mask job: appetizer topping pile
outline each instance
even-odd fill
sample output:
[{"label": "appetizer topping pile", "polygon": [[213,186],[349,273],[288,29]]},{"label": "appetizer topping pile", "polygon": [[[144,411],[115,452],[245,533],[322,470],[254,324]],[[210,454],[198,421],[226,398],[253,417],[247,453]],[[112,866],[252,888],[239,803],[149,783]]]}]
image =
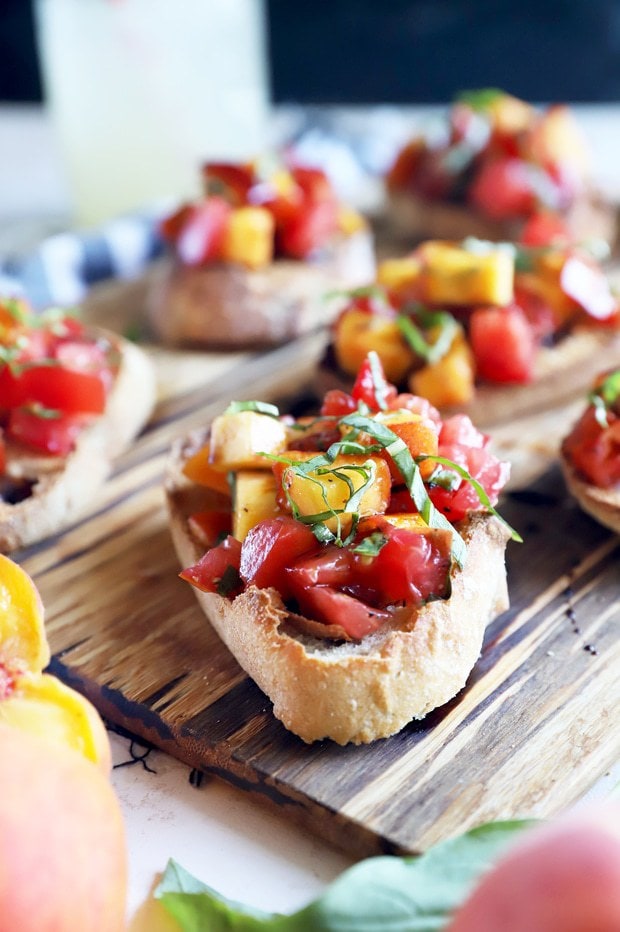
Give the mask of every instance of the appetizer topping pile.
[{"label": "appetizer topping pile", "polygon": [[588,159],[580,133],[566,105],[553,105],[543,112],[500,90],[487,89],[464,93],[457,98],[440,126],[434,125],[427,135],[414,138],[399,153],[386,178],[388,190],[393,193],[407,192],[429,202],[444,201],[465,205],[487,218],[500,221],[529,218],[541,210],[560,214],[569,208],[584,189],[588,172]]},{"label": "appetizer topping pile", "polygon": [[590,483],[602,489],[613,489],[620,486],[620,367],[599,377],[589,397],[589,404],[567,437],[563,441],[562,450],[577,472]]},{"label": "appetizer topping pile", "polygon": [[351,394],[336,389],[327,393],[318,416],[297,419],[280,415],[276,407],[258,402],[234,403],[213,422],[208,442],[186,461],[183,472],[193,482],[204,486],[208,508],[189,517],[189,531],[207,550],[198,563],[179,574],[197,588],[232,598],[249,586],[277,589],[291,613],[291,623],[309,635],[339,639],[358,639],[430,600],[450,597],[450,568],[463,565],[467,550],[460,523],[474,511],[495,511],[493,507],[509,475],[509,466],[490,453],[488,440],[464,414],[443,420],[426,399],[400,393],[387,381],[377,355],[371,352],[362,364]]},{"label": "appetizer topping pile", "polygon": [[245,164],[206,163],[203,168],[204,196],[195,203],[186,204],[162,222],[160,231],[164,239],[172,245],[178,258],[185,266],[202,266],[222,262],[239,264],[250,269],[261,269],[277,258],[307,259],[326,247],[336,234],[351,235],[367,226],[361,215],[340,203],[325,173],[319,169],[296,166],[288,167],[264,159]]},{"label": "appetizer topping pile", "polygon": [[81,322],[65,310],[53,309],[37,315],[21,300],[6,299],[0,302],[0,477],[8,472],[6,442],[13,442],[34,450],[57,456],[65,456],[71,451],[81,430],[104,411],[107,397],[115,376],[116,363],[113,359],[110,345],[103,339],[90,336]]},{"label": "appetizer topping pile", "polygon": [[439,408],[469,403],[474,398],[476,382],[524,384],[534,380],[537,351],[543,345],[553,345],[580,326],[618,328],[620,323],[619,302],[599,264],[587,248],[575,246],[527,246],[508,243],[495,244],[470,238],[461,242],[427,241],[406,257],[386,260],[379,265],[376,285],[350,292],[350,302],[334,325],[333,346],[337,366],[352,377],[370,349],[377,351],[389,380],[427,398]]}]

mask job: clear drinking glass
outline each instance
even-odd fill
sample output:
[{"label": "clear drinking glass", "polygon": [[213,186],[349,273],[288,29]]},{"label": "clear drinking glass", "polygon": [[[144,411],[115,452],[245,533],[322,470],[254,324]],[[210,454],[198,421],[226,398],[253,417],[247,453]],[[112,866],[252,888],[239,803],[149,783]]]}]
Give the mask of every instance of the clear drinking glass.
[{"label": "clear drinking glass", "polygon": [[206,159],[243,159],[253,156],[266,145],[269,93],[268,89],[263,0],[36,0],[37,31],[46,97],[73,196],[74,218],[78,225],[94,225],[116,215],[168,200],[192,195],[199,187],[198,166]]}]

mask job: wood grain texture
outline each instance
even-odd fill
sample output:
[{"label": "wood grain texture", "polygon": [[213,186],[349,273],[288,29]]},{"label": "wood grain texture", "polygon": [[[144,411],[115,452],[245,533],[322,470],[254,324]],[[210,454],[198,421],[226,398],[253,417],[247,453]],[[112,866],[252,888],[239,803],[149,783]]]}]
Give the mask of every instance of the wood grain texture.
[{"label": "wood grain texture", "polygon": [[[170,440],[210,421],[231,398],[293,399],[308,386],[325,340],[317,334],[276,350],[260,354],[154,353],[161,377],[159,406],[146,430],[122,459],[84,517],[64,533],[16,555],[41,591],[53,654],[51,670],[88,695],[108,719],[192,765],[222,778],[355,855],[422,850],[434,842],[486,820],[519,816],[548,816],[577,799],[620,757],[618,662],[620,658],[619,539],[581,513],[567,497],[549,437],[550,415],[535,415],[499,432],[496,443],[519,459],[523,483],[514,482],[501,508],[507,519],[520,530],[527,542],[507,548],[511,609],[488,628],[483,651],[465,689],[451,703],[392,738],[364,747],[338,747],[327,741],[309,747],[289,733],[272,717],[268,700],[244,674],[206,622],[189,586],[178,579],[179,569],[168,532],[161,480]],[[553,413],[553,428],[570,423],[571,406]]]}]

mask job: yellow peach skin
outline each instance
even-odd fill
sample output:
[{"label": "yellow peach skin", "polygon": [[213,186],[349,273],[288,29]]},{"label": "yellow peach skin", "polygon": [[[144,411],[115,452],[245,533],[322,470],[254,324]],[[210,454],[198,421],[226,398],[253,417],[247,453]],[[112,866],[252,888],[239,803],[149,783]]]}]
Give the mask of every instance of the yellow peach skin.
[{"label": "yellow peach skin", "polygon": [[0,913],[0,932],[79,932],[121,932],[125,924],[127,876],[127,858],[124,829],[120,807],[110,783],[97,767],[73,750],[50,743],[33,734],[0,723]]},{"label": "yellow peach skin", "polygon": [[29,672],[39,672],[49,663],[50,652],[45,633],[43,606],[38,592],[33,582],[26,572],[16,563],[6,556],[0,555],[0,668],[4,667],[10,673]]}]

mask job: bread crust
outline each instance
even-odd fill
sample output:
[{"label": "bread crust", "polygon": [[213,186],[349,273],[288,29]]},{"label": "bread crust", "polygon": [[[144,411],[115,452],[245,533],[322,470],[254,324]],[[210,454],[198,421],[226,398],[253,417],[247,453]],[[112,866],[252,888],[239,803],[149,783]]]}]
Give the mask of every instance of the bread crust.
[{"label": "bread crust", "polygon": [[[608,330],[602,327],[580,327],[565,337],[554,347],[542,347],[537,351],[532,382],[525,384],[478,384],[472,403],[453,408],[442,408],[442,415],[446,417],[456,412],[468,414],[477,427],[486,428],[547,410],[580,397],[600,371],[615,365],[620,355],[620,332]],[[321,396],[331,389],[351,390],[354,379],[337,369],[333,352],[330,348],[318,369],[314,386],[316,393]]]},{"label": "bread crust", "polygon": [[18,443],[7,442],[7,474],[11,480],[33,482],[31,495],[15,503],[0,500],[0,552],[6,553],[37,542],[62,529],[86,506],[108,475],[112,461],[140,431],[150,416],[156,399],[156,385],[154,368],[150,360],[141,349],[120,336],[101,329],[91,329],[89,333],[103,338],[111,345],[111,353],[118,355],[119,365],[107,400],[105,412],[79,434],[74,450],[66,457],[39,454]]},{"label": "bread crust", "polygon": [[[447,202],[436,202],[424,200],[412,193],[390,192],[386,218],[395,235],[401,240],[409,239],[412,243],[428,239],[461,240],[469,236],[492,241],[518,241],[525,221],[519,220],[498,221],[487,218],[466,206]],[[605,199],[601,193],[589,187],[562,216],[576,241],[591,239],[602,239],[613,246],[616,240],[618,223],[617,207]]]},{"label": "bread crust", "polygon": [[[288,622],[289,614],[276,590],[250,587],[231,602],[221,596],[196,590],[198,601],[216,631],[246,672],[272,701],[274,716],[306,743],[328,738],[339,744],[362,744],[397,733],[412,720],[421,718],[453,697],[462,689],[479,655],[487,623],[508,607],[504,550],[509,535],[504,525],[492,516],[476,514],[460,527],[468,545],[465,566],[451,572],[452,593],[448,600],[431,602],[358,642],[338,644],[302,635]],[[204,443],[207,432],[198,432],[175,443],[169,458],[165,483],[173,541],[181,564],[188,567],[200,558],[202,550],[188,532],[187,515],[196,507],[195,488],[181,475],[182,462]]]},{"label": "bread crust", "polygon": [[148,300],[150,323],[157,338],[169,345],[195,344],[226,348],[282,343],[328,323],[340,309],[339,301],[325,301],[325,295],[339,288],[345,289],[368,284],[375,278],[375,263],[372,237],[368,229],[364,228],[349,235],[339,235],[312,261],[278,259],[264,269],[250,270],[238,264],[224,263],[202,267],[188,267],[171,258],[163,261],[154,277]]},{"label": "bread crust", "polygon": [[568,490],[577,501],[582,509],[597,521],[620,535],[620,488],[601,488],[586,481],[577,472],[562,446],[560,457],[561,467]]}]

